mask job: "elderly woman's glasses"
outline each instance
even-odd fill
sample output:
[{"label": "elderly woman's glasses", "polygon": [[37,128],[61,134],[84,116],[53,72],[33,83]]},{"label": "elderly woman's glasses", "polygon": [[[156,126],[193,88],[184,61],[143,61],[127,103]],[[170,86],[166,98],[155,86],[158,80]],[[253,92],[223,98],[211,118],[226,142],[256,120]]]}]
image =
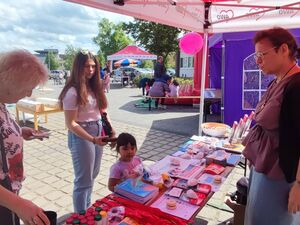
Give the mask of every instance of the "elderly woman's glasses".
[{"label": "elderly woman's glasses", "polygon": [[255,60],[262,59],[263,59],[264,56],[268,54],[271,50],[278,48],[276,45],[275,47],[273,47],[263,52],[258,52],[254,53],[254,58]]}]

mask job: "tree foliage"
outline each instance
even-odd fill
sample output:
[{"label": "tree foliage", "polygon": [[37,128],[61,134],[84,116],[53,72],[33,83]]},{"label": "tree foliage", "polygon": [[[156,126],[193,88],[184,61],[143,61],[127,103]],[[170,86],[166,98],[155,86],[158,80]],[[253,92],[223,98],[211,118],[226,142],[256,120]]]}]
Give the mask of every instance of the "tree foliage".
[{"label": "tree foliage", "polygon": [[143,60],[141,64],[141,68],[154,68],[154,65],[152,60]]},{"label": "tree foliage", "polygon": [[71,70],[74,59],[76,54],[79,50],[79,48],[75,48],[75,47],[71,45],[67,45],[65,52],[64,61],[64,68],[67,70]]},{"label": "tree foliage", "polygon": [[58,61],[58,56],[52,52],[50,50],[47,55],[45,60],[45,64],[46,64],[48,69],[53,70],[57,70],[60,66],[59,59]]},{"label": "tree foliage", "polygon": [[158,55],[162,55],[166,60],[170,53],[177,51],[178,47],[178,36],[181,31],[181,29],[176,28],[152,22],[145,21],[137,19],[124,25],[124,28],[128,34],[129,34],[143,47],[152,53]]},{"label": "tree foliage", "polygon": [[93,38],[94,43],[98,45],[100,50],[99,49],[98,55],[103,56],[105,60],[107,56],[116,52],[123,48],[132,43],[132,40],[128,37],[124,31],[124,25],[123,23],[113,24],[115,23],[109,21],[107,18],[103,18],[98,24],[99,31],[97,36]]},{"label": "tree foliage", "polygon": [[165,66],[167,67],[165,68],[175,68],[176,64],[176,52],[171,52],[168,56],[166,60]]}]

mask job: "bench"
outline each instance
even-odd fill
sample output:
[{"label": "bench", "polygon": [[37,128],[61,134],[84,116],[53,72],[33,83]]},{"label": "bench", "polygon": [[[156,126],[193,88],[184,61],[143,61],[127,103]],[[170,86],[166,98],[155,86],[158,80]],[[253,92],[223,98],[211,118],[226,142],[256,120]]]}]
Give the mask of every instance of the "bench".
[{"label": "bench", "polygon": [[180,99],[200,99],[200,96],[185,96],[169,97],[159,97],[149,96],[145,96],[146,99],[148,99],[148,103],[149,107],[148,108],[150,112],[152,107],[151,106],[152,99],[156,100],[163,99],[175,99],[173,100]]},{"label": "bench", "polygon": [[31,114],[34,116],[34,129],[38,131],[38,116],[41,115],[45,115],[45,121],[47,124],[48,120],[48,114],[51,113],[55,113],[60,112],[62,111],[59,106],[58,101],[57,99],[44,98],[28,99],[25,98],[18,101],[16,105],[16,121],[19,122],[19,112],[21,112]]},{"label": "bench", "polygon": [[[204,103],[204,118],[205,122],[207,119],[207,115],[211,105],[214,103],[221,103],[221,96],[222,94],[220,89],[205,89],[204,96],[205,96]],[[148,101],[148,108],[150,112],[151,110],[151,104],[153,98],[155,100],[160,99],[199,99],[202,97],[198,96],[186,96],[168,97],[159,97],[149,96],[145,96]]]}]

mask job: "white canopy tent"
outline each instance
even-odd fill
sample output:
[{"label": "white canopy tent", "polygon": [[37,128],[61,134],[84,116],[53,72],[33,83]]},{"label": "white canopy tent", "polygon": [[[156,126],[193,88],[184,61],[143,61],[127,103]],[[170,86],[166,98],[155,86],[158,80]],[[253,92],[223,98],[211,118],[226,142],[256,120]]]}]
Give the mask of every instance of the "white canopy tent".
[{"label": "white canopy tent", "polygon": [[[208,33],[217,33],[260,30],[277,26],[281,26],[287,28],[295,28],[300,27],[300,1],[286,0],[240,0],[236,1],[220,0],[65,0],[67,1],[89,6],[95,8],[126,15],[146,20],[164,24],[197,32],[204,33],[204,39],[201,84],[201,96],[204,96],[206,63]],[[201,126],[203,119],[203,112],[204,98],[201,98],[199,121]],[[202,131],[200,125],[199,127],[199,135]]]}]

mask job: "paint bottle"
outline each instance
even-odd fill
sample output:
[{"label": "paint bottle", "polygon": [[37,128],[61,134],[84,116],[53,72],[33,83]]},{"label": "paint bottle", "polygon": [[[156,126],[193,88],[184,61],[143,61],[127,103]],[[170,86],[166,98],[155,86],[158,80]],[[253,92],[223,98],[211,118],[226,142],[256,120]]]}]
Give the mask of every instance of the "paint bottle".
[{"label": "paint bottle", "polygon": [[94,220],[90,220],[86,223],[89,225],[95,225],[95,221]]},{"label": "paint bottle", "polygon": [[95,206],[95,211],[99,213],[100,212],[102,211],[102,208],[98,206],[96,208]]},{"label": "paint bottle", "polygon": [[92,215],[85,218],[89,221],[94,221],[94,216],[93,217]]},{"label": "paint bottle", "polygon": [[73,218],[71,217],[69,218],[67,218],[65,222],[66,225],[74,224],[73,223]]},{"label": "paint bottle", "polygon": [[86,211],[85,210],[81,210],[79,213],[79,215],[85,215]]},{"label": "paint bottle", "polygon": [[95,225],[102,225],[102,216],[99,214],[94,216]]},{"label": "paint bottle", "polygon": [[71,216],[71,218],[76,219],[78,219],[79,218],[79,214],[77,213],[73,213]]},{"label": "paint bottle", "polygon": [[108,225],[109,224],[108,221],[107,212],[102,210],[102,211],[98,213],[101,215],[102,219],[102,225]]},{"label": "paint bottle", "polygon": [[81,219],[80,222],[82,224],[87,224],[88,220],[84,218],[85,219]]},{"label": "paint bottle", "polygon": [[80,220],[78,219],[73,219],[73,220],[72,224],[75,225],[79,225],[80,224]]},{"label": "paint bottle", "polygon": [[88,210],[87,208],[87,213],[88,213],[92,214],[94,211],[94,209],[93,208],[89,208]]}]

